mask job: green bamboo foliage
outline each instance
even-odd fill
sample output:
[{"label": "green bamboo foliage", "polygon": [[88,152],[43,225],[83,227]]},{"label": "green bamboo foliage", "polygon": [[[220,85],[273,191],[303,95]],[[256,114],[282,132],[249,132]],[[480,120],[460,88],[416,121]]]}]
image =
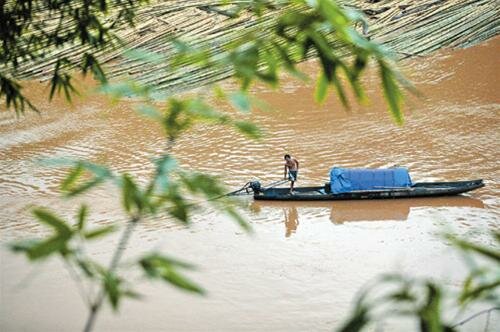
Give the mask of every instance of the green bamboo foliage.
[{"label": "green bamboo foliage", "polygon": [[[477,243],[448,234],[444,236],[464,258],[464,262],[467,267],[468,275],[458,292],[448,285],[441,284],[430,278],[419,278],[411,277],[401,274],[389,274],[380,276],[361,291],[349,316],[340,328],[334,330],[341,332],[351,332],[364,331],[374,328],[376,324],[395,317],[410,317],[419,322],[419,331],[442,332],[448,332],[470,330],[471,326],[464,325],[474,319],[489,321],[488,315],[492,312],[500,310],[500,233],[491,230],[490,236],[494,244]],[[445,314],[458,309],[463,312],[473,303],[487,305],[487,309],[478,312],[458,322],[452,320]]]}]

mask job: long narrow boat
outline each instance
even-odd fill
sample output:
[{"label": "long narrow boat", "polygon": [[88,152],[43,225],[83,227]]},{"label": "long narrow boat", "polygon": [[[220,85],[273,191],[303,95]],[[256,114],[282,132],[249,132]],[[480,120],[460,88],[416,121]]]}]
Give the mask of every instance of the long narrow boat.
[{"label": "long narrow boat", "polygon": [[291,195],[289,188],[262,188],[258,182],[253,182],[250,186],[254,192],[254,199],[259,200],[301,201],[323,201],[346,200],[375,199],[383,199],[406,198],[447,196],[456,195],[480,188],[484,186],[483,179],[463,181],[451,182],[421,182],[405,187],[389,187],[377,189],[365,190],[355,190],[348,192],[333,194],[329,182],[323,186],[311,187],[296,187]]}]

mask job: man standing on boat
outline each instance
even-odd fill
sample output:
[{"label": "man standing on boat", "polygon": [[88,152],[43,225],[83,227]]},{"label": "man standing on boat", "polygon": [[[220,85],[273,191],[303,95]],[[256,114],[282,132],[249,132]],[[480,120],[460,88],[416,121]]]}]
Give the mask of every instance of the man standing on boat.
[{"label": "man standing on boat", "polygon": [[288,171],[288,178],[291,182],[290,189],[290,193],[293,193],[294,186],[294,182],[297,180],[297,176],[299,167],[299,163],[298,160],[292,157],[288,154],[287,153],[284,157],[285,161],[284,170],[284,179],[287,179],[287,169]]}]

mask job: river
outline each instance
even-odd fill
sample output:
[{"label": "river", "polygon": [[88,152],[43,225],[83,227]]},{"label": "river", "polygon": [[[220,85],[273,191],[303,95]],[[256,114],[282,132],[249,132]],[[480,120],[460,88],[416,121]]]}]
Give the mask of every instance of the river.
[{"label": "river", "polygon": [[[248,235],[227,218],[208,208],[195,214],[190,229],[164,218],[147,221],[137,229],[127,250],[128,257],[135,257],[148,250],[158,249],[191,262],[199,267],[188,275],[208,290],[205,297],[186,294],[170,287],[139,279],[138,289],[143,295],[143,299],[126,301],[115,316],[107,307],[97,321],[97,331],[330,331],[341,323],[351,308],[356,292],[378,274],[395,271],[416,276],[429,276],[457,289],[466,271],[461,259],[438,234],[448,231],[488,244],[488,230],[499,228],[500,204],[500,82],[500,39],[495,39],[466,50],[443,50],[431,56],[401,62],[402,71],[412,80],[423,96],[407,98],[404,126],[399,127],[392,121],[380,96],[377,72],[370,72],[364,80],[372,103],[345,112],[333,96],[321,107],[313,102],[313,84],[287,79],[279,90],[255,87],[254,94],[268,103],[274,110],[254,111],[250,117],[267,133],[261,141],[252,141],[225,127],[197,126],[177,142],[174,153],[182,167],[220,176],[229,189],[236,189],[253,178],[269,184],[282,176],[283,154],[290,153],[300,161],[299,185],[313,185],[327,181],[329,168],[333,166],[364,167],[386,167],[396,164],[408,167],[414,181],[456,180],[484,178],[485,188],[458,197],[383,201],[315,203],[275,203],[255,202],[249,197],[240,197],[241,210],[252,226],[255,233]],[[78,202],[84,201],[91,205],[91,222],[101,225],[123,220],[116,191],[106,185],[77,200],[62,200],[57,189],[66,171],[41,165],[39,159],[67,156],[108,164],[115,170],[146,179],[152,169],[150,160],[160,154],[165,144],[160,128],[131,111],[131,102],[110,103],[99,96],[77,98],[72,107],[60,101],[49,104],[43,96],[48,92],[45,86],[33,81],[26,87],[42,111],[41,115],[31,113],[18,119],[11,113],[0,111],[0,228],[2,245],[19,238],[38,236],[46,231],[31,218],[28,207],[35,205],[48,206],[68,217],[75,215]],[[85,306],[66,269],[58,260],[32,265],[1,248],[1,276],[0,331],[76,331],[82,328],[86,315]],[[101,261],[107,262],[117,239],[95,243],[87,250]],[[378,327],[382,331],[411,330],[416,322],[389,322]],[[478,319],[463,328],[470,331],[482,328],[484,320]],[[317,71],[316,63],[302,64],[303,71],[313,74]],[[490,326],[500,326],[499,314],[491,318]]]}]

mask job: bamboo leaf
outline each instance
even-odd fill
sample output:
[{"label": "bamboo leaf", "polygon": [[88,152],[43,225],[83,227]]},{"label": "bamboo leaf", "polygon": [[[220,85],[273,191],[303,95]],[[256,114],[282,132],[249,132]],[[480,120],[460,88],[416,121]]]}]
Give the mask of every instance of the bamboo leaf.
[{"label": "bamboo leaf", "polygon": [[150,105],[142,104],[137,106],[136,105],[135,109],[138,113],[153,120],[160,122],[162,121],[163,117],[159,111],[154,107]]},{"label": "bamboo leaf", "polygon": [[88,207],[84,204],[82,204],[79,210],[77,219],[78,221],[77,226],[77,230],[81,231],[84,228],[86,219],[88,214]]},{"label": "bamboo leaf", "polygon": [[116,311],[118,308],[121,295],[119,287],[121,282],[119,278],[116,276],[110,273],[106,273],[104,276],[103,281],[104,289],[106,293],[108,299],[114,311]]},{"label": "bamboo leaf", "polygon": [[85,232],[84,234],[84,238],[88,240],[93,239],[104,236],[115,231],[116,229],[116,227],[112,225],[108,226],[105,226],[100,228]]},{"label": "bamboo leaf", "polygon": [[192,270],[192,269],[196,269],[194,265],[180,260],[160,253],[154,252],[142,258],[139,262],[144,269],[146,270],[148,266],[169,268],[174,267],[179,267]]},{"label": "bamboo leaf", "polygon": [[440,289],[433,284],[429,282],[426,284],[427,292],[427,298],[426,302],[423,306],[419,311],[420,324],[422,331],[442,331],[443,325],[440,315],[441,292]]},{"label": "bamboo leaf", "polygon": [[188,205],[183,201],[185,200],[177,199],[172,203],[174,203],[173,207],[172,207],[167,210],[169,214],[175,218],[183,223],[187,224],[189,221],[189,209]]},{"label": "bamboo leaf", "polygon": [[30,248],[26,251],[27,255],[30,260],[36,260],[44,258],[54,253],[59,253],[63,254],[66,252],[66,248],[69,238],[65,237],[60,234],[43,241],[38,242],[38,243]]},{"label": "bamboo leaf", "polygon": [[132,290],[126,290],[124,291],[123,291],[122,295],[125,297],[133,299],[140,299],[143,297],[139,293]]},{"label": "bamboo leaf", "polygon": [[251,109],[251,105],[250,100],[245,92],[241,91],[236,91],[238,92],[232,93],[229,97],[229,99],[233,105],[234,106],[239,110],[245,113],[248,113]]},{"label": "bamboo leaf", "polygon": [[33,210],[33,213],[38,220],[43,223],[47,225],[52,227],[57,233],[66,238],[70,238],[73,232],[66,222],[50,212],[42,208],[37,208]]},{"label": "bamboo leaf", "polygon": [[354,63],[351,68],[347,67],[348,66],[343,67],[346,75],[358,101],[364,103],[367,99],[363,89],[360,82],[360,75],[364,70],[367,64],[367,58],[365,53],[361,53],[356,56]]},{"label": "bamboo leaf", "polygon": [[51,80],[50,85],[49,100],[52,100],[55,93],[56,88],[58,87],[60,83],[59,82],[59,77],[57,76],[53,76]]},{"label": "bamboo leaf", "polygon": [[178,273],[172,269],[167,269],[162,274],[162,278],[166,281],[175,286],[183,290],[193,292],[201,295],[205,294],[204,289],[190,280],[186,277]]},{"label": "bamboo leaf", "polygon": [[347,109],[351,108],[350,107],[348,100],[343,87],[340,81],[336,75],[332,77],[332,83],[341,102],[343,106]]},{"label": "bamboo leaf", "polygon": [[318,11],[338,30],[339,34],[346,27],[351,23],[339,6],[335,2],[331,1],[319,0],[317,1]]},{"label": "bamboo leaf", "polygon": [[383,89],[385,98],[389,106],[390,111],[397,124],[403,124],[403,116],[401,111],[402,99],[402,95],[400,90],[397,84],[394,76],[391,71],[383,61],[379,61],[380,77],[381,75]]},{"label": "bamboo leaf", "polygon": [[80,164],[78,164],[74,167],[73,167],[61,184],[61,190],[64,191],[70,192],[72,187],[73,188],[75,183],[81,176],[84,172],[84,167]]},{"label": "bamboo leaf", "polygon": [[[71,170],[61,185],[61,188],[66,196],[71,197],[79,195],[109,179],[115,179],[109,168],[86,161],[63,158],[52,158],[42,161],[44,165],[60,167],[63,166],[72,166]],[[78,183],[85,171],[89,172],[94,177],[89,180],[82,183]]]},{"label": "bamboo leaf", "polygon": [[154,253],[141,259],[139,262],[148,277],[153,278],[160,278],[178,288],[188,291],[200,294],[204,294],[205,292],[201,287],[194,283],[184,276],[178,273],[175,269],[175,267],[189,268],[190,269],[194,267],[192,265],[166,256]]},{"label": "bamboo leaf", "polygon": [[234,121],[234,126],[242,133],[250,138],[257,139],[261,138],[263,134],[259,127],[252,123],[247,121]]},{"label": "bamboo leaf", "polygon": [[185,172],[181,174],[181,180],[184,185],[186,189],[193,193],[198,194],[203,194],[207,198],[211,200],[224,194],[225,190],[219,181],[215,177],[200,173],[194,173],[196,172],[189,173]]},{"label": "bamboo leaf", "polygon": [[69,197],[72,197],[77,196],[83,193],[104,182],[104,178],[96,177],[95,178],[89,181],[85,182],[80,185],[73,188],[65,194]]},{"label": "bamboo leaf", "polygon": [[358,332],[362,331],[367,325],[370,321],[369,313],[368,308],[364,307],[357,308],[357,309],[352,315],[349,319],[342,327],[337,330],[340,332]]},{"label": "bamboo leaf", "polygon": [[500,279],[499,281],[498,279],[490,282],[483,283],[474,287],[469,286],[467,290],[464,286],[464,290],[460,297],[460,301],[463,303],[467,301],[473,300],[477,299],[486,294],[493,294],[494,290],[500,287]]},{"label": "bamboo leaf", "polygon": [[102,83],[107,83],[106,75],[101,66],[100,65],[99,61],[91,54],[87,53],[85,53],[82,58],[82,71],[85,76],[89,70],[93,73],[95,79]]},{"label": "bamboo leaf", "polygon": [[26,240],[22,240],[14,242],[10,244],[9,245],[10,249],[15,252],[20,252],[25,253],[35,246],[39,244],[42,240],[32,239],[28,239]]},{"label": "bamboo leaf", "polygon": [[497,263],[500,262],[500,252],[491,249],[486,247],[477,245],[463,240],[457,239],[453,237],[448,237],[455,245],[463,249],[471,251],[493,260],[497,262]]},{"label": "bamboo leaf", "polygon": [[496,242],[500,244],[500,231],[494,231],[493,233],[494,239],[495,237]]},{"label": "bamboo leaf", "polygon": [[142,194],[139,188],[128,174],[124,174],[122,177],[122,199],[123,205],[125,209],[128,213],[140,213],[147,204],[146,199]]},{"label": "bamboo leaf", "polygon": [[[189,211],[193,206],[192,204],[188,204],[183,196],[179,193],[180,187],[179,183],[173,182],[169,186],[167,192],[163,195],[163,199],[169,203],[170,205],[165,209],[167,213],[174,217],[177,220],[185,224],[189,223]],[[181,181],[185,184],[186,180],[182,178],[181,174]]]},{"label": "bamboo leaf", "polygon": [[104,179],[109,179],[113,177],[113,175],[111,171],[108,167],[101,165],[96,164],[86,161],[81,161],[82,166],[86,169],[91,172],[97,177]]},{"label": "bamboo leaf", "polygon": [[315,97],[315,101],[321,104],[322,102],[323,104],[326,99],[328,88],[328,82],[325,75],[324,74],[320,74],[317,81],[314,95]]},{"label": "bamboo leaf", "polygon": [[175,159],[167,155],[155,160],[156,167],[156,171],[152,185],[155,189],[159,189],[161,193],[162,192],[166,192],[169,188],[171,174],[175,169],[177,167],[177,163]]},{"label": "bamboo leaf", "polygon": [[253,231],[251,226],[248,222],[248,221],[243,218],[237,211],[230,207],[227,207],[225,211],[239,226],[247,232],[250,233]]}]

